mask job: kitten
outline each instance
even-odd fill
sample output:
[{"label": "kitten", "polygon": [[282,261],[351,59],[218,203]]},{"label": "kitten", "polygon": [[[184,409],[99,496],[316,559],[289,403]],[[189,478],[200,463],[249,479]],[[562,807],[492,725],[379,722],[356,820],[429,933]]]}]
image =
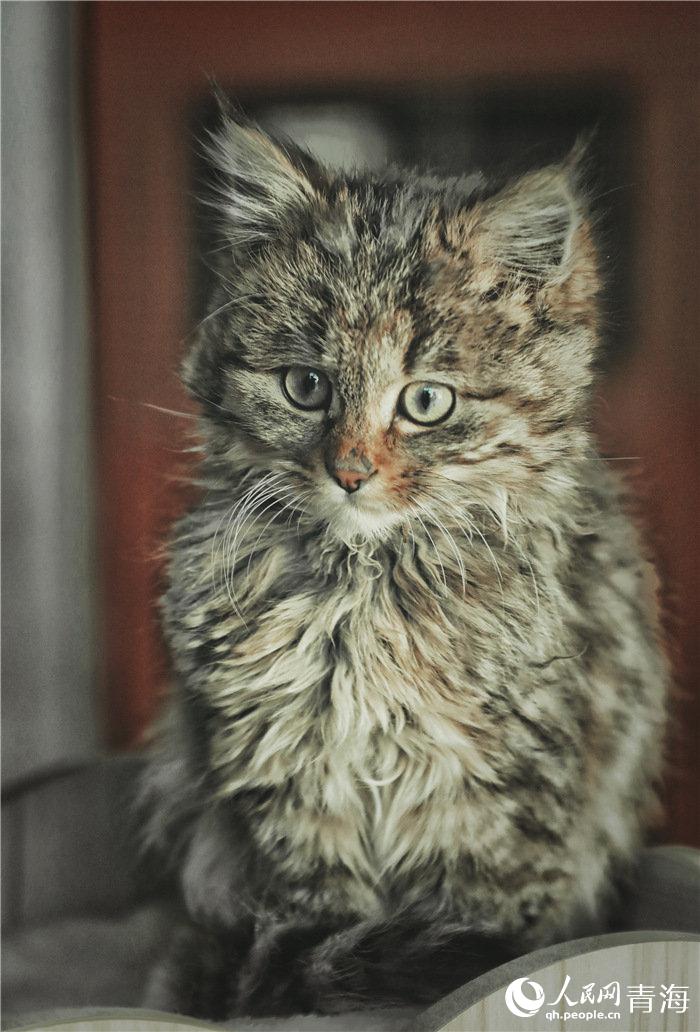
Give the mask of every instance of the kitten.
[{"label": "kitten", "polygon": [[333,175],[293,147],[282,148],[256,127],[226,113],[209,150],[218,173],[218,215],[224,238],[211,305],[185,366],[184,381],[203,406],[202,501],[176,526],[162,613],[178,685],[145,790],[152,810],[147,834],[177,869],[189,920],[154,981],[151,1003],[213,1018],[239,1013],[283,1013],[432,998],[513,955],[589,931],[603,920],[612,889],[633,858],[656,802],[667,682],[647,564],[619,501],[619,487],[594,450],[588,420],[599,327],[597,258],[575,160],[534,172],[498,188],[476,177],[446,180],[393,170],[383,175]]}]

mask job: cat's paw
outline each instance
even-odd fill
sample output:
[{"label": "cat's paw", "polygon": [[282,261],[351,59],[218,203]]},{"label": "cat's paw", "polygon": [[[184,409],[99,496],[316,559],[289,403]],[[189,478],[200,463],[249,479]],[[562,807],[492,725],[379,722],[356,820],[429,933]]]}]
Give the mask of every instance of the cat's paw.
[{"label": "cat's paw", "polygon": [[180,926],[174,933],[165,956],[161,958],[150,974],[142,1003],[145,1008],[175,1013],[215,1021],[222,1020],[236,1013],[236,1002],[238,975],[250,945],[250,935],[247,928],[224,932],[190,924]]},{"label": "cat's paw", "polygon": [[335,927],[329,924],[302,925],[297,922],[271,922],[262,930],[258,930],[255,940],[239,973],[235,1006],[237,1014],[258,1016],[306,1014],[318,1009],[313,992],[309,988],[305,973],[309,953],[335,931]]}]

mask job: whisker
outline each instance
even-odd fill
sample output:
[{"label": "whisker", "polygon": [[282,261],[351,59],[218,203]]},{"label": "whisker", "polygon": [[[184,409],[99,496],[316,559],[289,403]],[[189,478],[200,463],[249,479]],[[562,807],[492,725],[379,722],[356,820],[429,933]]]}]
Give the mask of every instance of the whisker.
[{"label": "whisker", "polygon": [[198,416],[191,413],[187,413],[161,406],[148,402],[138,402],[141,406],[163,414],[170,415],[194,421],[198,421]]},{"label": "whisker", "polygon": [[[266,501],[273,484],[278,482],[285,474],[278,472],[270,472],[254,483],[228,511],[227,525],[221,541],[222,567],[222,583],[236,613],[245,621],[236,599],[233,587],[233,570],[235,566],[238,536],[250,513],[255,511],[260,503]],[[215,563],[215,537],[212,548],[212,562]],[[217,536],[223,522],[224,516],[217,529]]]},{"label": "whisker", "polygon": [[418,513],[413,513],[415,517],[421,525],[430,542],[431,543],[440,566],[443,583],[445,591],[447,591],[447,582],[444,567],[437,547],[425,524]]},{"label": "whisker", "polygon": [[[281,515],[289,506],[294,504],[293,501],[288,503],[279,511],[274,513],[265,524],[255,541],[250,551],[246,571],[246,580],[249,579],[252,561],[257,549],[257,547],[265,532],[277,516]],[[261,517],[272,507],[293,492],[293,488],[290,487],[282,496],[275,495],[273,499],[262,511],[256,514],[256,520]]]},{"label": "whisker", "polygon": [[411,535],[412,545],[412,557],[415,558],[416,550],[416,541],[411,520],[409,515],[402,521],[402,525],[406,525],[408,528]]},{"label": "whisker", "polygon": [[194,396],[204,404],[213,406],[221,411],[226,413],[227,411],[225,407],[201,395],[195,391],[190,387],[190,389]]},{"label": "whisker", "polygon": [[447,538],[456,557],[462,581],[462,594],[466,595],[466,577],[464,565],[461,555],[452,536],[442,522],[421,503],[413,502],[420,506],[421,511],[425,513],[429,520],[433,521]]},{"label": "whisker", "polygon": [[240,304],[251,297],[253,295],[240,295],[234,296],[229,300],[205,316],[190,332],[194,334],[206,323],[217,315],[235,305]]},{"label": "whisker", "polygon": [[476,523],[471,519],[467,513],[462,512],[455,506],[457,504],[443,497],[440,499],[442,503],[449,506],[453,516],[456,520],[466,539],[467,535],[462,524],[462,520],[465,520],[470,532],[470,543],[472,539],[471,534],[472,531],[478,535],[488,552],[499,582],[500,593],[505,607],[505,598],[503,588],[503,579],[502,574],[494,553],[489,544],[485,536]]},{"label": "whisker", "polygon": [[642,461],[642,457],[638,456],[600,456],[601,460],[606,462],[623,461]]},{"label": "whisker", "polygon": [[271,498],[275,495],[275,491],[283,474],[279,474],[275,477],[272,477],[261,483],[257,490],[249,492],[245,503],[238,514],[232,526],[228,529],[226,539],[226,550],[228,558],[228,573],[232,576],[234,572],[239,548],[239,539],[245,525],[251,521],[258,510]]},{"label": "whisker", "polygon": [[536,605],[536,611],[539,619],[540,613],[540,594],[532,563],[531,561],[524,551],[517,542],[513,541],[514,546],[523,560],[527,565],[529,567],[530,575],[533,585]]},{"label": "whisker", "polygon": [[229,587],[226,565],[227,546],[231,525],[235,523],[237,510],[246,504],[252,494],[258,489],[259,485],[252,485],[230,508],[219,523],[212,546],[212,564],[215,582],[216,558],[216,540],[221,528],[222,523],[226,520],[226,528],[221,541],[221,552],[222,556],[221,569],[222,574],[220,587],[225,589],[236,613],[243,619],[242,614]]},{"label": "whisker", "polygon": [[[470,529],[478,534],[489,553],[499,579],[502,599],[504,600],[502,575],[497,560],[484,535],[475,522],[470,519],[467,513],[462,513],[458,510],[454,501],[439,493],[438,497],[441,502],[448,506],[453,516],[460,524],[462,519],[466,519]],[[533,591],[537,616],[539,618],[541,610],[541,596],[533,565],[529,557],[513,535],[504,538],[504,549],[511,548],[517,553],[528,568],[533,587]],[[501,527],[503,516],[495,511],[486,502],[472,502],[468,508],[475,507],[483,508],[492,517],[497,525]]]}]

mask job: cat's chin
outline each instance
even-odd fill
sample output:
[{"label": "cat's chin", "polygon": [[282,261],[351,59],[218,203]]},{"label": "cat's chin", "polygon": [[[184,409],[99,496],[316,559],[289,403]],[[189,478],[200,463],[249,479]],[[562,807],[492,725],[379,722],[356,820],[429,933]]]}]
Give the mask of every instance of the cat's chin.
[{"label": "cat's chin", "polygon": [[364,502],[359,498],[345,496],[340,501],[332,500],[324,506],[323,517],[332,535],[345,544],[355,544],[358,540],[375,541],[385,539],[395,527],[401,523],[401,515],[375,502]]}]

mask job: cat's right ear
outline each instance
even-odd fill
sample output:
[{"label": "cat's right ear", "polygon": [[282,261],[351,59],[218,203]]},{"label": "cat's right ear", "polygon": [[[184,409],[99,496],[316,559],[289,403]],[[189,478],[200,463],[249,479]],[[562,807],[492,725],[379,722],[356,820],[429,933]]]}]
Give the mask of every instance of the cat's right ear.
[{"label": "cat's right ear", "polygon": [[317,179],[319,175],[312,158],[291,145],[283,146],[219,98],[220,119],[218,127],[210,133],[204,149],[216,175],[213,200],[207,203],[216,210],[220,232],[234,249],[276,236],[299,213],[310,208],[319,198]]}]

